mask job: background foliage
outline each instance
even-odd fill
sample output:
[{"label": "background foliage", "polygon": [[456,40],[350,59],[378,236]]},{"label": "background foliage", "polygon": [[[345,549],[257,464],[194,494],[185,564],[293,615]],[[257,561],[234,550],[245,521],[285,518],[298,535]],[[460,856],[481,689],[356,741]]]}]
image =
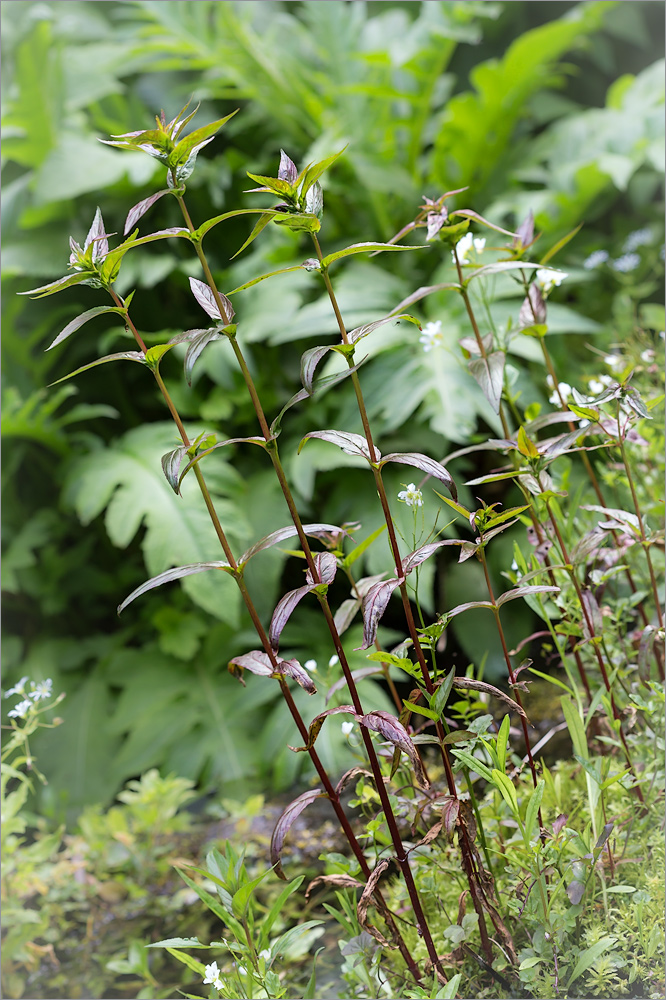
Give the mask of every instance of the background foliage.
[{"label": "background foliage", "polygon": [[[243,691],[225,670],[228,659],[247,648],[249,622],[231,582],[203,574],[146,599],[119,622],[113,609],[147,575],[208,556],[211,533],[192,492],[177,500],[161,476],[158,457],[175,442],[157,397],[132,367],[95,369],[65,388],[45,387],[124,336],[105,316],[54,353],[42,353],[61,327],[94,300],[81,285],[56,301],[25,301],[14,294],[64,273],[69,233],[81,240],[101,199],[108,231],[121,232],[128,207],[153,191],[159,164],[101,145],[96,139],[146,126],[161,107],[171,116],[192,96],[202,104],[201,121],[242,109],[204,153],[187,189],[191,212],[199,220],[241,202],[246,170],[272,174],[282,146],[298,164],[350,145],[326,181],[325,243],[330,252],[351,241],[388,239],[413,216],[422,197],[469,185],[464,201],[500,225],[513,225],[532,209],[547,246],[585,222],[557,263],[576,279],[549,309],[552,353],[570,369],[597,373],[603,354],[640,324],[647,337],[664,329],[663,306],[655,277],[663,267],[663,44],[663,8],[655,3],[327,2],[67,2],[3,3],[3,439],[5,661],[8,683],[25,673],[67,692],[62,730],[40,734],[34,749],[50,766],[41,805],[54,820],[91,802],[110,801],[125,780],[156,766],[198,781],[202,790],[289,786],[296,778],[301,758],[284,752],[292,727],[270,690],[256,684]],[[426,451],[440,458],[496,428],[494,415],[461,360],[457,344],[466,327],[459,302],[436,295],[425,299],[420,319],[443,322],[444,350],[425,354],[412,327],[373,342],[364,380],[371,419],[385,450]],[[315,345],[334,330],[334,320],[300,271],[234,297],[249,362],[260,353],[259,394],[275,413],[296,389],[304,335]],[[225,527],[238,549],[289,520],[275,481],[258,457],[238,448],[207,468]],[[345,317],[354,326],[378,317],[418,286],[448,280],[452,264],[432,252],[355,263],[339,273],[336,289]],[[123,291],[138,287],[134,316],[152,343],[174,334],[172,315],[194,315],[187,278],[198,273],[179,246],[162,244],[130,254],[122,274]],[[312,441],[289,471],[305,510],[333,523],[360,521],[359,540],[379,527],[378,512],[359,500],[355,459]],[[192,424],[232,438],[255,433],[254,418],[225,345],[216,343],[198,365],[192,392],[183,389],[175,360],[168,388]],[[296,238],[275,226],[238,261],[230,260],[248,233],[242,222],[207,243],[219,287],[232,289],[254,275],[302,261]],[[312,425],[354,427],[352,392],[346,383],[284,422],[285,453]],[[248,583],[261,614],[268,615],[281,585],[298,585],[301,567],[275,547],[248,569]],[[480,568],[472,562],[422,574],[422,601],[431,610],[476,596]],[[491,623],[473,615],[457,618],[446,657],[485,663],[491,677],[500,662]],[[326,667],[330,652],[320,625],[305,608],[288,632],[293,651]],[[514,341],[526,361],[519,385],[533,399],[543,371],[536,350]],[[511,605],[505,618],[511,641],[528,633],[527,611]],[[154,229],[177,224],[176,206],[164,198],[151,212]],[[599,248],[614,262],[637,251],[634,268],[582,265]],[[498,576],[512,547],[509,535],[493,549],[491,570]],[[334,769],[342,738],[332,733],[317,746]],[[374,545],[365,561],[367,574],[388,568],[386,552]],[[451,468],[462,479],[484,472],[466,456]],[[641,246],[628,252],[626,239],[644,230]]]}]

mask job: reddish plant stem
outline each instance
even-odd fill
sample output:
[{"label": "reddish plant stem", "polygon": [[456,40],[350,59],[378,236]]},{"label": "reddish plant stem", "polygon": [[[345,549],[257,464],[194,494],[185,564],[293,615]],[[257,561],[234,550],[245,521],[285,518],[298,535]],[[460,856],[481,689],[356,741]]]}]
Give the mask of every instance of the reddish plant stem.
[{"label": "reddish plant stem", "polygon": [[[234,576],[261,643],[272,664],[277,672],[278,664],[276,654],[271,645],[243,579],[219,519],[199,465],[195,463],[193,470],[214,528],[230,567],[235,571]],[[341,804],[340,799],[315,749],[311,747],[308,752],[328,796],[345,835],[366,879],[370,879],[371,871],[361,847],[357,840]],[[419,969],[405,942],[383,897],[379,891],[374,891],[380,909],[393,935],[395,941],[410,971],[418,983],[422,980]],[[305,745],[309,740],[308,729],[294,701],[285,678],[282,674],[279,678],[282,693]],[[180,417],[159,372],[156,368],[153,373],[168,408],[176,424],[185,447],[190,447],[191,443]],[[143,344],[142,339],[128,315],[127,322],[138,343]],[[370,740],[367,730],[362,727],[362,732]],[[375,773],[376,782],[381,780],[381,770],[378,777]],[[114,299],[120,304],[116,294],[112,292]],[[386,795],[382,780],[382,790]]]}]

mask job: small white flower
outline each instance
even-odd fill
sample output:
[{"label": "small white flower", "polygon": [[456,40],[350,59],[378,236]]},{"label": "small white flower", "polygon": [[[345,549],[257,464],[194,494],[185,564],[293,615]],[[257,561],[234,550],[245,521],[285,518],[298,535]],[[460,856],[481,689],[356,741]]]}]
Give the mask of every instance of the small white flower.
[{"label": "small white flower", "polygon": [[271,956],[271,952],[270,949],[265,949],[259,952],[259,957],[264,959],[266,961],[270,960]]},{"label": "small white flower", "polygon": [[623,360],[620,356],[613,354],[609,354],[604,357],[604,362],[607,366],[613,370],[617,370],[623,367]]},{"label": "small white flower", "polygon": [[512,571],[517,571],[519,567],[518,566],[517,562],[514,558],[510,567]]},{"label": "small white flower", "polygon": [[314,659],[308,659],[303,665],[305,669],[311,672],[315,671],[317,668],[317,661]]},{"label": "small white flower", "polygon": [[554,405],[561,405],[562,401],[566,402],[572,391],[571,386],[565,382],[559,382],[557,389],[550,373],[547,377],[547,383],[549,388],[553,390],[548,401]]},{"label": "small white flower", "polygon": [[205,967],[205,977],[202,982],[205,984],[213,984],[219,990],[222,986],[220,979],[220,971],[215,961]]},{"label": "small white flower", "polygon": [[467,232],[456,245],[456,253],[451,252],[453,261],[455,262],[456,254],[460,263],[467,263],[469,255],[473,253],[476,255],[482,252],[485,247],[486,242],[485,238],[474,238],[472,232]]},{"label": "small white flower", "polygon": [[353,732],[354,726],[353,722],[346,721],[341,724],[341,731],[345,737],[349,736]]},{"label": "small white flower", "polygon": [[640,256],[635,253],[626,253],[612,262],[611,265],[613,269],[619,272],[626,273],[635,270],[640,264]]},{"label": "small white flower", "polygon": [[643,362],[648,363],[652,362],[655,357],[655,352],[651,348],[641,352],[640,358]]},{"label": "small white flower", "polygon": [[48,678],[37,683],[31,681],[31,689],[28,696],[35,702],[41,700],[45,700],[51,697],[52,693],[52,680]]},{"label": "small white flower", "polygon": [[610,375],[606,374],[602,374],[596,378],[590,378],[588,381],[588,388],[593,395],[597,395],[604,391],[604,389],[610,387],[614,381]]},{"label": "small white flower", "polygon": [[20,680],[15,686],[7,691],[3,697],[8,698],[14,695],[23,695],[25,692],[25,686],[28,680],[28,676],[23,676]]},{"label": "small white flower", "polygon": [[648,245],[651,241],[652,236],[651,231],[648,227],[644,227],[629,234],[624,242],[623,249],[625,252],[636,251],[640,246]]},{"label": "small white flower", "polygon": [[339,659],[338,655],[335,654],[329,659],[328,664],[329,668],[334,666],[339,663]]},{"label": "small white flower", "polygon": [[238,973],[241,975],[246,975],[247,973],[247,969],[243,966],[239,965],[237,969]]},{"label": "small white flower", "polygon": [[423,501],[422,492],[418,489],[414,483],[406,484],[406,489],[398,493],[398,500],[403,502],[410,506],[423,506]]},{"label": "small white flower", "polygon": [[583,263],[583,267],[588,270],[592,270],[595,269],[608,260],[609,256],[608,251],[601,249],[593,251],[586,259]]},{"label": "small white flower", "polygon": [[8,713],[9,718],[25,718],[32,707],[32,702],[28,699],[20,702],[12,709]]},{"label": "small white flower", "polygon": [[423,344],[423,349],[426,353],[442,343],[443,339],[443,335],[441,329],[441,320],[434,322],[430,322],[425,325],[419,338],[420,343]]},{"label": "small white flower", "polygon": [[567,273],[549,268],[541,268],[536,271],[536,281],[544,296],[549,294],[553,287],[558,286],[568,277]]}]

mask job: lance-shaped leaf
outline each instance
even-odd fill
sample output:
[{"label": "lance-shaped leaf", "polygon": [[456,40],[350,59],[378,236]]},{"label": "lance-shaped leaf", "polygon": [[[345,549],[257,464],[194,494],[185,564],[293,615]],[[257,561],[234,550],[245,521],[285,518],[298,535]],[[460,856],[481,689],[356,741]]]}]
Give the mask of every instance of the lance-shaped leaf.
[{"label": "lance-shaped leaf", "polygon": [[281,854],[285,839],[293,823],[309,804],[321,797],[327,797],[325,792],[320,787],[306,791],[300,795],[288,805],[279,818],[273,831],[270,849],[271,861],[277,876],[286,881],[281,862]]},{"label": "lance-shaped leaf", "polygon": [[106,313],[115,313],[122,315],[124,310],[119,307],[103,305],[93,308],[81,314],[71,321],[67,325],[58,335],[49,346],[46,350],[50,350],[61,343],[74,332],[90,320],[99,315]]},{"label": "lance-shaped leaf", "polygon": [[205,141],[213,137],[226,122],[237,113],[238,109],[234,109],[229,115],[194,130],[190,133],[175,146],[169,157],[169,165],[172,166],[186,162],[195,147],[199,146]]},{"label": "lance-shaped leaf", "polygon": [[331,263],[343,258],[360,253],[371,252],[376,253],[390,251],[405,251],[421,249],[428,249],[428,246],[406,246],[386,243],[370,242],[352,245],[342,250],[335,252],[324,257],[321,263],[322,269],[328,268]]},{"label": "lance-shaped leaf", "polygon": [[[473,689],[492,695],[505,703],[514,711],[527,720],[528,718],[522,707],[505,693],[487,682],[465,677],[453,677],[452,687],[462,690]],[[456,739],[450,740],[446,737],[444,742],[456,742]]]},{"label": "lance-shaped leaf", "polygon": [[339,151],[320,161],[308,165],[301,173],[297,181],[302,177],[300,188],[300,194],[302,198],[308,191],[318,180],[321,175],[344,153],[348,144]]},{"label": "lance-shaped leaf", "polygon": [[180,470],[183,462],[187,456],[188,450],[185,445],[181,445],[162,456],[161,461],[162,468],[167,481],[176,494],[180,496]]},{"label": "lance-shaped leaf", "polygon": [[445,290],[455,290],[460,291],[461,287],[458,283],[446,282],[431,286],[422,286],[399,303],[392,312],[392,314],[398,313],[412,305],[414,303],[431,294]]},{"label": "lance-shaped leaf", "polygon": [[309,585],[330,584],[334,580],[337,570],[337,560],[335,555],[331,551],[326,551],[321,553],[317,553],[314,557],[315,572],[318,580],[309,568],[306,573],[306,579]]},{"label": "lance-shaped leaf", "polygon": [[495,600],[498,607],[510,601],[539,593],[559,593],[560,588],[554,586],[542,585],[530,585],[516,588],[502,594]]},{"label": "lance-shaped leaf", "polygon": [[604,515],[606,520],[599,523],[599,527],[611,530],[616,530],[633,532],[640,535],[640,525],[639,520],[636,514],[622,509],[608,508],[597,505],[582,505],[582,509],[600,513]]},{"label": "lance-shaped leaf", "polygon": [[475,358],[469,361],[468,366],[470,372],[480,387],[495,413],[499,413],[503,385],[505,358],[505,351],[494,351],[485,357]]},{"label": "lance-shaped leaf", "polygon": [[[272,532],[255,543],[241,555],[238,561],[239,565],[245,565],[255,554],[278,543],[299,534],[293,524]],[[326,523],[303,524],[303,530],[306,535],[316,537],[332,533],[347,536],[347,531],[335,525]]]},{"label": "lance-shaped leaf", "polygon": [[536,283],[532,283],[529,289],[528,295],[524,300],[520,309],[518,323],[521,330],[532,326],[545,324],[547,319],[547,307],[540,288]]},{"label": "lance-shaped leaf", "polygon": [[421,760],[418,753],[407,732],[398,720],[388,712],[378,710],[367,714],[360,719],[360,724],[367,728],[377,732],[396,747],[407,754],[413,766],[418,783],[425,788],[429,788],[429,782],[425,774]]},{"label": "lance-shaped leaf", "polygon": [[373,645],[375,641],[379,622],[385,611],[394,590],[404,582],[404,578],[390,578],[389,580],[380,582],[370,588],[363,599],[362,605],[364,624],[364,638],[360,649],[366,649]]},{"label": "lance-shaped leaf", "polygon": [[328,585],[334,578],[337,568],[336,556],[329,552],[316,554],[314,561],[319,580],[315,580],[309,568],[306,575],[307,583],[303,586],[290,591],[281,598],[274,610],[269,629],[269,637],[272,647],[277,650],[281,634],[295,608],[306,594],[324,585]]},{"label": "lance-shaped leaf", "polygon": [[485,265],[472,272],[466,276],[468,281],[481,276],[518,270],[533,270],[541,266],[540,264],[522,261],[498,261],[491,264]]},{"label": "lance-shaped leaf", "polygon": [[218,340],[223,336],[222,332],[214,328],[211,328],[200,332],[198,336],[194,337],[189,343],[184,362],[184,372],[188,385],[191,386],[192,382],[193,368],[206,347],[212,342]]},{"label": "lance-shaped leaf", "polygon": [[281,148],[280,155],[280,162],[278,172],[278,178],[288,181],[292,185],[296,182],[298,175],[298,170],[293,160]]},{"label": "lance-shaped leaf", "polygon": [[274,663],[264,650],[255,650],[248,653],[235,657],[229,661],[228,670],[244,684],[242,674],[244,670],[248,670],[256,675],[275,677],[286,675],[292,677],[309,694],[316,694],[316,688],[310,676],[296,659],[286,660],[276,656]]},{"label": "lance-shaped leaf", "polygon": [[309,899],[310,894],[316,887],[321,885],[329,887],[340,888],[363,888],[363,883],[348,875],[342,874],[334,874],[330,875],[322,875],[317,877],[309,883],[305,892],[305,900]]},{"label": "lance-shaped leaf", "polygon": [[55,281],[40,287],[22,292],[16,294],[39,298],[54,294],[74,285],[88,281],[94,276],[92,272],[77,272],[73,274],[67,275]]},{"label": "lance-shaped leaf", "polygon": [[463,544],[459,539],[447,539],[429,543],[408,554],[402,561],[403,571],[406,576],[412,569],[426,561],[435,551],[444,546]]},{"label": "lance-shaped leaf", "polygon": [[269,272],[252,279],[231,290],[227,295],[232,295],[251,287],[271,277],[300,270],[310,270],[310,268],[304,268],[304,266],[299,264]]},{"label": "lance-shaped leaf", "polygon": [[361,598],[352,598],[343,601],[334,616],[334,624],[339,635],[343,634],[350,626],[361,606]]},{"label": "lance-shaped leaf", "polygon": [[589,639],[601,634],[603,630],[603,619],[600,607],[593,593],[588,589],[584,589],[581,594],[583,611],[582,622],[583,634],[584,638]]},{"label": "lance-shaped leaf", "polygon": [[137,588],[118,606],[117,613],[120,614],[134,600],[145,593],[166,583],[210,570],[220,570],[234,575],[233,569],[225,561],[215,561],[213,562],[205,562],[176,567],[170,569],[150,579]]},{"label": "lance-shaped leaf", "polygon": [[[362,775],[372,781],[374,781],[374,776],[371,771],[358,766],[356,766],[344,773],[339,780],[336,786],[336,794],[340,796],[349,783],[355,778]],[[386,777],[384,780],[387,781]]]},{"label": "lance-shaped leaf", "polygon": [[473,210],[467,209],[454,209],[449,213],[453,216],[460,216],[474,219],[489,228],[508,236],[515,237],[517,234],[511,231],[504,230],[503,228],[491,222]]},{"label": "lance-shaped leaf", "polygon": [[217,320],[221,320],[226,324],[230,324],[235,313],[231,303],[223,293],[216,291],[222,303],[225,315],[221,313],[214,294],[210,287],[204,282],[190,276],[189,280],[192,291],[197,301],[208,315],[212,318]]},{"label": "lance-shaped leaf", "polygon": [[192,467],[197,464],[204,458],[218,449],[232,444],[243,443],[251,443],[259,446],[265,448],[266,442],[263,437],[255,436],[244,438],[234,438],[219,442],[195,455],[181,473],[179,480],[179,487],[182,482],[183,478]]},{"label": "lance-shaped leaf", "polygon": [[[345,453],[352,456],[365,458],[370,463],[371,458],[365,437],[355,433],[333,430],[312,431],[304,436],[299,446],[299,453],[307,440],[315,438],[327,441],[336,445]],[[380,453],[375,446],[375,459],[380,460]]]},{"label": "lance-shaped leaf", "polygon": [[361,716],[357,714],[353,706],[349,705],[342,705],[325,711],[314,718],[310,725],[308,735],[308,741],[303,747],[288,747],[295,752],[300,752],[309,751],[313,746],[326,719],[330,716],[342,713],[352,715],[356,721],[360,721]]},{"label": "lance-shaped leaf", "polygon": [[130,209],[126,218],[124,229],[124,235],[131,231],[142,216],[160,199],[165,195],[171,193],[169,189],[164,189],[150,196],[136,204]]},{"label": "lance-shaped leaf", "polygon": [[300,365],[301,381],[308,394],[312,394],[314,375],[317,367],[322,358],[332,349],[329,344],[324,346],[318,346],[307,350],[302,354]]},{"label": "lance-shaped leaf", "polygon": [[385,464],[389,462],[411,466],[420,470],[444,483],[455,501],[457,497],[457,490],[453,479],[445,467],[438,462],[421,453],[393,453],[384,457],[379,463],[380,468]]},{"label": "lance-shaped leaf", "polygon": [[406,313],[394,313],[386,316],[379,320],[366,324],[351,331],[348,336],[350,344],[356,343],[376,330],[389,323],[397,322],[401,320],[405,320],[421,328],[420,322],[414,317]]},{"label": "lance-shaped leaf", "polygon": [[50,386],[56,385],[85,371],[106,363],[118,360],[128,360],[145,364],[145,357],[142,352],[132,351],[120,352],[105,356],[95,361],[82,366],[50,384]]},{"label": "lance-shaped leaf", "polygon": [[357,905],[357,914],[359,923],[364,930],[375,938],[379,943],[385,947],[390,947],[389,943],[383,935],[372,925],[368,921],[367,915],[368,909],[372,901],[373,894],[382,875],[389,867],[391,863],[389,859],[383,859],[379,861],[368,880]]}]

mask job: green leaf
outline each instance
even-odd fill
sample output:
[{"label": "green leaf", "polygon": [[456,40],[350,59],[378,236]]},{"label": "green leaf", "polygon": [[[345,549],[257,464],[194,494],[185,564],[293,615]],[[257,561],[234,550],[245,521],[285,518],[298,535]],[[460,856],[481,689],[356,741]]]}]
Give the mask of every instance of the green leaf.
[{"label": "green leaf", "polygon": [[506,771],[506,755],[509,735],[510,723],[510,719],[509,715],[505,715],[497,735],[496,744],[496,751],[498,762],[499,770]]},{"label": "green leaf", "polygon": [[[73,505],[81,521],[86,524],[104,511],[107,532],[114,545],[124,549],[143,526],[142,548],[147,569],[152,577],[173,567],[208,562],[212,553],[220,552],[219,543],[196,483],[192,478],[183,481],[181,498],[174,493],[164,478],[160,458],[173,444],[174,429],[169,422],[153,424],[130,431],[111,446],[91,452],[72,467],[65,489],[67,501]],[[232,624],[236,624],[239,607],[239,593],[233,580],[223,573],[205,573],[187,577],[182,587],[196,603],[217,617]],[[250,530],[242,509],[242,498],[237,489],[237,479],[220,453],[207,459],[226,480],[227,486],[215,491],[215,506],[231,543],[243,546],[249,540]]]},{"label": "green leaf", "polygon": [[567,981],[567,990],[575,980],[586,971],[593,966],[596,961],[603,953],[611,948],[616,943],[617,938],[609,935],[601,938],[594,944],[580,953],[576,964],[571,975]]},{"label": "green leaf", "polygon": [[87,272],[76,272],[76,273],[64,276],[46,285],[16,294],[30,296],[34,298],[40,298],[57,293],[67,288],[81,283],[87,281],[91,278],[91,273]]},{"label": "green leaf", "polygon": [[383,524],[368,536],[358,545],[348,553],[340,563],[341,568],[348,569],[369,547],[386,529],[386,524]]},{"label": "green leaf", "polygon": [[166,950],[174,957],[184,964],[192,971],[200,977],[203,978],[205,974],[205,965],[186,953],[181,951],[176,948],[166,947]]},{"label": "green leaf", "polygon": [[560,700],[564,716],[572,742],[575,753],[585,760],[589,760],[589,754],[584,725],[577,707],[571,698],[567,697],[561,697]]},{"label": "green leaf", "polygon": [[74,332],[90,320],[99,315],[106,313],[116,313],[123,316],[124,311],[122,308],[104,305],[93,308],[81,314],[71,321],[67,325],[58,335],[49,346],[46,350],[50,350],[62,342]]},{"label": "green leaf", "polygon": [[454,666],[429,698],[430,708],[435,712],[435,716],[438,720],[443,712],[450,693],[452,689],[455,676],[455,666]]},{"label": "green leaf", "polygon": [[226,122],[228,121],[237,113],[238,108],[228,115],[211,123],[194,130],[177,144],[169,156],[169,165],[174,166],[185,163],[195,147],[207,139],[213,137]]},{"label": "green leaf", "polygon": [[[344,153],[348,146],[348,143],[341,150],[318,162],[311,164],[302,171],[302,179],[300,189],[300,196],[303,197],[318,180],[321,175]],[[299,177],[296,182],[298,186]]]},{"label": "green leaf", "polygon": [[487,765],[480,761],[468,751],[460,749],[454,747],[451,751],[454,757],[471,770],[483,777],[487,782],[492,782],[492,777],[491,770]]},{"label": "green leaf", "polygon": [[538,813],[543,797],[545,787],[545,783],[544,779],[539,779],[536,787],[531,794],[528,804],[526,812],[524,834],[524,838],[527,843],[530,841],[533,829],[538,817]]},{"label": "green leaf", "polygon": [[344,249],[328,255],[324,257],[321,263],[322,270],[328,268],[330,264],[337,260],[359,253],[372,252],[397,251],[405,251],[421,249],[428,249],[428,246],[407,246],[384,243],[368,242],[366,243],[354,244]]},{"label": "green leaf", "polygon": [[93,362],[85,365],[56,380],[49,385],[52,386],[59,384],[85,371],[106,363],[118,360],[128,360],[145,364],[145,358],[142,352],[130,351],[108,355]]},{"label": "green leaf", "polygon": [[404,700],[403,703],[404,707],[409,709],[412,712],[417,713],[430,719],[437,721],[439,716],[436,712],[426,707],[421,704],[417,704],[413,702]]},{"label": "green leaf", "polygon": [[507,803],[517,817],[519,812],[516,792],[512,782],[504,773],[493,767],[491,774],[492,783],[496,786]]}]

